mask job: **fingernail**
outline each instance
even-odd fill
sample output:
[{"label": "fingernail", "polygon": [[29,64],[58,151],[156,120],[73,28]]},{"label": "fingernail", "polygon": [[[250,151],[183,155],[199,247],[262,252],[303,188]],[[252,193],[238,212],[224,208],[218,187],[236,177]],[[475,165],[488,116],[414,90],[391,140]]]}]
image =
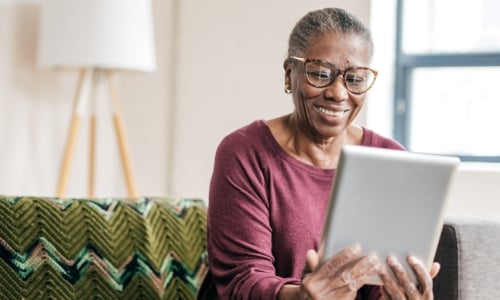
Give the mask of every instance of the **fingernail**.
[{"label": "fingernail", "polygon": [[360,253],[362,249],[360,244],[354,244],[353,246],[353,250],[358,253],[359,251]]},{"label": "fingernail", "polygon": [[393,265],[397,263],[397,261],[395,257],[393,256],[388,256],[387,259],[387,263],[391,265]]},{"label": "fingernail", "polygon": [[379,261],[378,255],[375,253],[370,253],[369,255],[369,259],[371,262],[375,262]]},{"label": "fingernail", "polygon": [[411,256],[408,257],[408,262],[411,264],[417,264],[418,262],[416,258],[417,257]]}]

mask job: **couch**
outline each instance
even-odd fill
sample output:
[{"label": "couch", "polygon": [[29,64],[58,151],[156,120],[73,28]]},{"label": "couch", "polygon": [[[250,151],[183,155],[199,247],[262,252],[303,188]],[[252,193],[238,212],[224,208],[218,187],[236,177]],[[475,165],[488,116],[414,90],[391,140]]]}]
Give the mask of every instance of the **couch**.
[{"label": "couch", "polygon": [[117,199],[70,199],[0,196],[0,299],[137,299],[195,299],[199,286],[207,271],[206,254],[206,206],[204,201],[195,199],[155,198]]},{"label": "couch", "polygon": [[[206,232],[206,203],[198,199],[156,198],[116,199],[68,199],[29,197],[12,197],[0,196],[0,299],[195,299],[197,291],[207,271]],[[435,258],[443,267],[434,282],[435,300],[453,300],[500,299],[500,222],[475,218],[449,217],[445,221]]]},{"label": "couch", "polygon": [[496,300],[500,299],[500,222],[496,220],[491,220],[473,217],[448,216],[445,221],[436,253],[435,260],[441,263],[441,270],[434,280],[434,292],[436,300]]}]

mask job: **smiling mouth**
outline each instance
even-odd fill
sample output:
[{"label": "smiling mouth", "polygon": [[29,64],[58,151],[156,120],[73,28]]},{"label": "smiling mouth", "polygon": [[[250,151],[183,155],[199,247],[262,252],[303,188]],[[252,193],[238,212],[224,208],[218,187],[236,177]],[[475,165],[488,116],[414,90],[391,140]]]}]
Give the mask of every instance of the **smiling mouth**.
[{"label": "smiling mouth", "polygon": [[320,112],[329,116],[336,117],[341,117],[345,115],[349,110],[330,110],[325,108],[321,106],[314,106],[315,109]]}]

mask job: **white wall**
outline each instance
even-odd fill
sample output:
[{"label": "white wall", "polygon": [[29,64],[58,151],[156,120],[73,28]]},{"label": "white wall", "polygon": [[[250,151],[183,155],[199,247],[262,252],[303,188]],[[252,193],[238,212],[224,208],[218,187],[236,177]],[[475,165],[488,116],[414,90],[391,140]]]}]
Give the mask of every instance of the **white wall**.
[{"label": "white wall", "polygon": [[[54,196],[70,121],[70,117],[76,85],[77,75],[76,70],[39,70],[36,65],[37,36],[40,1],[15,0],[5,1],[1,0],[0,5],[0,139],[0,194],[22,194]],[[167,195],[168,160],[170,145],[169,119],[171,100],[170,93],[174,75],[171,71],[172,57],[172,1],[154,0],[153,4],[155,19],[157,62],[157,71],[153,73],[118,73],[119,92],[121,96],[125,126],[138,192],[143,195]],[[96,196],[126,196],[126,191],[110,115],[103,113],[99,122],[98,137],[98,162]],[[87,179],[89,124],[88,119],[84,119],[79,130],[67,194],[74,197],[86,196],[87,191]],[[109,103],[105,95],[101,95],[102,107]]]},{"label": "white wall", "polygon": [[[206,198],[215,149],[221,138],[231,131],[256,119],[267,119],[288,113],[292,108],[290,97],[283,93],[283,75],[282,62],[285,57],[288,35],[295,22],[308,10],[330,6],[338,6],[348,9],[375,27],[391,19],[386,16],[370,12],[370,0],[312,1],[308,0],[242,1],[220,0],[207,1],[191,0],[153,0],[155,16],[156,44],[158,68],[154,73],[119,74],[119,84],[125,123],[135,177],[139,194],[155,196],[173,195]],[[18,0],[0,1],[0,146],[0,194],[54,195],[61,158],[70,119],[70,113],[76,81],[76,72],[36,69],[36,48],[39,1]],[[485,171],[483,166],[478,167],[462,166],[453,190],[450,214],[472,214],[500,218],[499,201],[500,170]],[[110,121],[103,117],[99,134],[100,154],[98,175],[97,196],[125,196],[126,192],[116,149],[116,143]],[[391,58],[375,58],[376,68],[382,71],[368,101],[366,115],[362,114],[359,122],[390,136],[391,130],[390,108],[391,71]],[[68,191],[69,196],[86,196],[87,124],[83,124]],[[376,53],[390,53],[393,48],[383,37],[391,35],[388,31],[375,35]],[[372,0],[373,11],[387,12],[387,0]]]},{"label": "white wall", "polygon": [[179,10],[180,21],[177,60],[177,85],[175,117],[175,141],[173,145],[174,159],[169,190],[174,194],[206,197],[215,149],[222,137],[231,131],[256,119],[268,119],[288,113],[292,110],[291,97],[283,93],[284,81],[283,61],[286,57],[288,36],[296,21],[309,10],[329,6],[340,6],[353,12],[368,23],[369,0],[348,1],[322,1],[288,0],[275,1],[261,0],[248,1],[218,0],[211,1],[181,0]]},{"label": "white wall", "polygon": [[[315,2],[303,0],[257,1],[243,2],[231,1],[153,0],[158,68],[155,73],[120,73],[118,77],[126,131],[138,192],[142,195],[174,195],[206,198],[215,148],[220,139],[230,131],[255,119],[275,117],[289,112],[292,108],[290,98],[283,93],[283,76],[282,63],[285,56],[288,34],[295,21],[308,10],[331,5],[339,5],[351,10],[367,22],[369,13],[368,0]],[[78,75],[75,70],[44,70],[36,68],[37,32],[40,1],[30,0],[0,1],[0,140],[4,146],[0,153],[0,194],[54,195],[70,120],[71,109]],[[102,93],[100,99],[103,112],[99,121],[98,144],[97,196],[124,196],[126,192],[111,121],[106,113],[106,96]],[[79,197],[86,195],[87,176],[88,120],[85,119],[80,128],[67,195]]]},{"label": "white wall", "polygon": [[450,204],[448,210],[448,214],[453,215],[471,215],[500,220],[500,164],[472,163],[462,163],[460,167],[450,194]]}]

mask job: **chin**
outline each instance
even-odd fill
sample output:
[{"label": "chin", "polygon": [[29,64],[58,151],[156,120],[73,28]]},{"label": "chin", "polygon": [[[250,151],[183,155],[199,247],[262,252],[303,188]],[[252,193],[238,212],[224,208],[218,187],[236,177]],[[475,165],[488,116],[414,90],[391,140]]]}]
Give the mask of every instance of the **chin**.
[{"label": "chin", "polygon": [[321,136],[322,136],[326,138],[334,138],[343,134],[343,133],[346,129],[347,128],[343,125],[340,125],[336,126],[330,126],[317,129]]}]

